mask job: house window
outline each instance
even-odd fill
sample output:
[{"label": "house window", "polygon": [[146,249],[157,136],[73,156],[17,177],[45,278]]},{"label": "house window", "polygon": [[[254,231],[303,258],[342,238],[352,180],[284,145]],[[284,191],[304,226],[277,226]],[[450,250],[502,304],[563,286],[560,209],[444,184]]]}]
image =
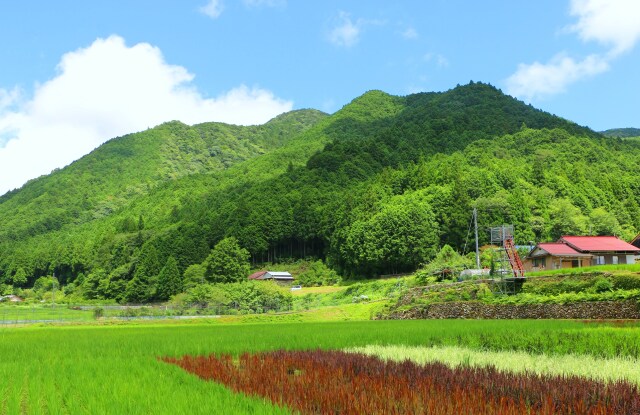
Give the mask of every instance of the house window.
[{"label": "house window", "polygon": [[612,256],[612,264],[617,265],[619,262],[618,256]]},{"label": "house window", "polygon": [[546,258],[542,257],[544,258],[534,258],[533,261],[533,266],[536,267],[545,267],[546,262]]},{"label": "house window", "polygon": [[603,256],[596,256],[596,265],[604,265],[605,263],[605,257]]},{"label": "house window", "polygon": [[580,267],[580,261],[578,260],[572,260],[572,266],[573,268],[577,268]]}]

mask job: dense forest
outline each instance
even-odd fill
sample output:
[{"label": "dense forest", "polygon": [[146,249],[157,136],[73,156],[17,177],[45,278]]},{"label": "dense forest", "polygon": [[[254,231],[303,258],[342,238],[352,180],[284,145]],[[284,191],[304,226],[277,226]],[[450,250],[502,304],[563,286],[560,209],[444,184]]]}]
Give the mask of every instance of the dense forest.
[{"label": "dense forest", "polygon": [[615,129],[611,129],[603,131],[602,134],[608,137],[623,138],[640,137],[640,128],[617,128]]},{"label": "dense forest", "polygon": [[[249,266],[224,269],[238,259],[255,264],[295,258],[317,258],[344,276],[361,277],[412,271],[429,262],[446,243],[461,252],[470,248],[469,227],[472,207],[477,207],[480,229],[503,223],[514,223],[519,245],[555,239],[563,234],[615,234],[630,240],[640,229],[640,142],[602,135],[513,99],[490,85],[474,82],[442,93],[423,93],[399,97],[371,90],[330,116],[310,109],[283,114],[263,126],[243,127],[210,123],[190,127],[175,121],[138,133],[113,139],[73,164],[0,197],[0,280],[4,291],[46,283],[46,277],[54,275],[68,293],[87,298],[113,298],[119,301],[165,300],[198,280],[227,282],[230,274],[242,279]],[[481,243],[486,243],[489,235],[481,231]]]}]

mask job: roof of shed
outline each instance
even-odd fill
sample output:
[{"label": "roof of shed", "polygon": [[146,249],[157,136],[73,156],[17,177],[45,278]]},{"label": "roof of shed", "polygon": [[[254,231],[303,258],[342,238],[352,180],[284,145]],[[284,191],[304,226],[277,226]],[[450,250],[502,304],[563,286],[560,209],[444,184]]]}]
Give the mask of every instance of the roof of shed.
[{"label": "roof of shed", "polygon": [[276,271],[267,271],[267,273],[273,276],[290,276],[292,275],[288,272]]},{"label": "roof of shed", "polygon": [[253,279],[257,280],[259,279],[263,279],[263,276],[268,272],[266,271],[259,271],[252,274],[247,278],[249,279]]}]

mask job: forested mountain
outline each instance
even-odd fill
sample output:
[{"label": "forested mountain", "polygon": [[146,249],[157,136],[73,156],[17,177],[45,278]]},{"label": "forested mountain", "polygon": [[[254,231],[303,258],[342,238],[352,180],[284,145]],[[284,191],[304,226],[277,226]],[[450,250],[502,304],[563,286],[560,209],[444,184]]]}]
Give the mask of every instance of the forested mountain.
[{"label": "forested mountain", "polygon": [[640,128],[617,128],[606,130],[602,132],[603,135],[609,137],[621,138],[636,137],[640,137]]},{"label": "forested mountain", "polygon": [[315,110],[303,110],[284,114],[261,126],[242,127],[215,123],[206,123],[190,127],[179,122],[169,122],[143,132],[112,139],[96,150],[65,168],[29,182],[19,190],[12,191],[0,197],[0,215],[3,219],[0,225],[0,240],[17,240],[57,230],[68,224],[81,224],[109,215],[134,199],[148,194],[150,190],[164,183],[191,174],[221,170],[235,164],[280,147],[293,137],[310,127],[327,115]]},{"label": "forested mountain", "polygon": [[614,233],[628,237],[640,228],[640,143],[605,137],[589,129],[526,105],[485,84],[472,83],[441,93],[422,93],[399,98],[379,91],[368,92],[329,117],[315,111],[300,111],[283,115],[260,127],[237,127],[211,123],[192,127],[173,122],[142,133],[115,139],[66,168],[0,198],[0,278],[7,284],[29,286],[39,277],[54,274],[70,291],[89,298],[115,298],[121,301],[164,300],[169,293],[157,286],[170,267],[181,279],[187,269],[198,264],[206,265],[211,248],[233,236],[255,262],[316,256],[344,275],[368,276],[413,270],[431,259],[440,246],[447,243],[462,251],[467,241],[471,208],[478,207],[481,229],[501,223],[515,223],[517,243],[546,240],[568,233]]}]

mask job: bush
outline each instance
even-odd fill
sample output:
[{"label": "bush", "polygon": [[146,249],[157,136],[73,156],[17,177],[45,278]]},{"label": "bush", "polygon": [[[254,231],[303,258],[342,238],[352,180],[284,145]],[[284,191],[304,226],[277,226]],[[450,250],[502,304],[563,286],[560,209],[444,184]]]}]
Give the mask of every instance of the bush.
[{"label": "bush", "polygon": [[616,289],[623,290],[640,289],[640,275],[634,274],[618,274],[610,277],[613,284],[613,288]]},{"label": "bush", "polygon": [[182,301],[183,303],[196,304],[202,307],[207,307],[210,305],[227,305],[231,302],[231,298],[225,289],[223,284],[200,284],[188,290],[185,297],[179,297],[174,300],[177,302]]},{"label": "bush", "polygon": [[464,269],[469,268],[473,265],[469,258],[463,256],[457,253],[453,248],[448,245],[444,245],[440,251],[433,260],[416,273],[416,277],[420,283],[430,276],[436,276],[440,280],[453,277],[457,275]]},{"label": "bush", "polygon": [[97,320],[103,317],[104,315],[104,309],[100,307],[97,307],[93,309],[93,318]]},{"label": "bush", "polygon": [[318,260],[310,264],[308,269],[297,276],[297,282],[301,285],[306,287],[315,286],[321,286],[334,285],[339,283],[341,279],[340,278],[335,271],[327,267],[322,261]]},{"label": "bush", "polygon": [[292,303],[292,297],[290,291],[270,281],[245,281],[241,282],[224,284],[201,284],[187,291],[187,297],[182,300],[193,304],[195,303],[203,307],[223,305],[238,309],[242,313],[259,313],[272,310],[275,311],[290,310]]},{"label": "bush", "polygon": [[609,279],[602,277],[598,277],[595,281],[590,291],[597,293],[601,293],[611,291],[613,290],[613,284]]},{"label": "bush", "polygon": [[592,277],[582,278],[574,276],[575,277],[561,277],[550,280],[542,280],[530,279],[523,286],[523,292],[541,295],[558,295],[564,293],[570,293],[583,292],[592,289],[596,279]]}]

